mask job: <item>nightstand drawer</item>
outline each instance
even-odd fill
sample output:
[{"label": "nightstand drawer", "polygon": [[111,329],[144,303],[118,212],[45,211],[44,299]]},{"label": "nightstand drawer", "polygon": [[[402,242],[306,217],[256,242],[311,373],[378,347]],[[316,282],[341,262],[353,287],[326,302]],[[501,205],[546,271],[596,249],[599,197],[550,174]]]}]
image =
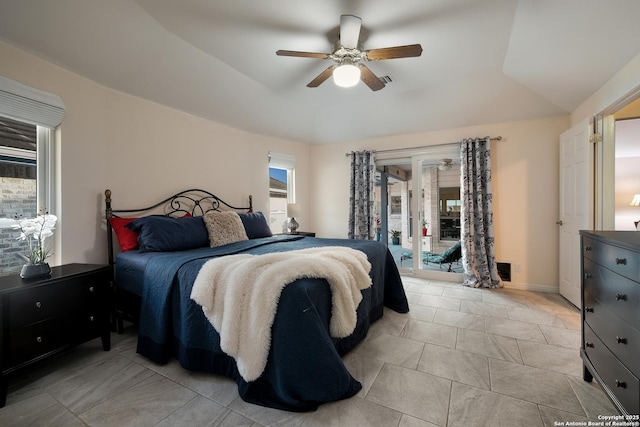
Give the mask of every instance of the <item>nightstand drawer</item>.
[{"label": "nightstand drawer", "polygon": [[638,315],[638,307],[640,307],[640,284],[617,274],[599,265],[588,259],[584,259],[583,283],[585,291],[587,291],[601,303],[612,311],[619,317],[627,322],[637,329],[640,329],[640,318]]},{"label": "nightstand drawer", "polygon": [[640,352],[640,332],[628,324],[617,317],[615,313],[609,310],[603,305],[598,302],[590,293],[585,291],[584,294],[584,315],[585,321],[592,330],[596,333],[599,338],[611,351],[615,353],[618,359],[628,367],[635,375],[640,375],[640,359],[637,357]]},{"label": "nightstand drawer", "polygon": [[60,318],[54,318],[35,323],[25,327],[11,331],[9,342],[12,350],[10,354],[9,361],[10,365],[17,365],[30,360],[54,350],[63,344],[63,336],[65,326]]},{"label": "nightstand drawer", "polygon": [[585,340],[585,353],[593,365],[596,369],[604,384],[615,396],[626,410],[631,414],[638,414],[640,409],[640,382],[607,348],[597,337],[588,326],[584,328]]},{"label": "nightstand drawer", "polygon": [[52,317],[61,313],[77,311],[84,307],[94,305],[98,300],[98,286],[82,278],[68,280],[64,283],[59,283],[35,288],[30,292],[18,292],[7,295],[11,309],[9,316],[9,324],[11,329],[19,328]]},{"label": "nightstand drawer", "polygon": [[583,240],[583,253],[585,257],[615,272],[635,281],[640,281],[640,252],[636,252],[628,249],[605,243],[585,236]]}]

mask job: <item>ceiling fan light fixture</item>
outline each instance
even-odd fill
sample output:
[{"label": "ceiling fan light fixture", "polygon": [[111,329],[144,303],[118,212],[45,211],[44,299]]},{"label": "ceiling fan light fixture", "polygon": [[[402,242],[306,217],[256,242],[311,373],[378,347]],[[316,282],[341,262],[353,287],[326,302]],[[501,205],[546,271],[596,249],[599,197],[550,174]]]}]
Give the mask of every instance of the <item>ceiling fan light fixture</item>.
[{"label": "ceiling fan light fixture", "polygon": [[351,87],[356,85],[360,80],[360,75],[361,73],[360,68],[352,64],[343,64],[333,69],[333,76],[334,82],[337,86],[344,87]]}]

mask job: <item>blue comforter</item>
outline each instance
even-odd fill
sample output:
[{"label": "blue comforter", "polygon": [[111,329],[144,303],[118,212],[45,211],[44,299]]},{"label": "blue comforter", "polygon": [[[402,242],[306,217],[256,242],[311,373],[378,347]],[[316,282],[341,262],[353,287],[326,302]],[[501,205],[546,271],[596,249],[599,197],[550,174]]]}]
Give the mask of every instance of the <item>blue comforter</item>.
[{"label": "blue comforter", "polygon": [[[174,355],[185,369],[215,373],[231,377],[237,382],[240,395],[245,401],[275,408],[296,411],[315,410],[319,404],[351,397],[361,389],[361,384],[350,375],[340,358],[366,337],[370,324],[382,316],[384,305],[398,312],[408,312],[408,305],[397,268],[387,248],[378,242],[357,240],[323,239],[298,236],[275,236],[240,242],[216,248],[202,248],[183,252],[144,254],[149,258],[146,264],[139,329],[138,352],[156,363],[164,364]],[[272,330],[272,343],[265,370],[260,378],[248,383],[239,375],[234,360],[220,350],[219,336],[204,315],[200,306],[190,299],[191,288],[201,266],[210,258],[239,253],[261,254],[332,245],[348,246],[366,253],[371,264],[372,287],[363,291],[363,299],[357,310],[358,320],[355,331],[348,337],[340,339],[331,338],[329,334],[329,321],[331,314],[331,295],[328,283],[322,279],[299,279],[284,288],[280,299]]]}]

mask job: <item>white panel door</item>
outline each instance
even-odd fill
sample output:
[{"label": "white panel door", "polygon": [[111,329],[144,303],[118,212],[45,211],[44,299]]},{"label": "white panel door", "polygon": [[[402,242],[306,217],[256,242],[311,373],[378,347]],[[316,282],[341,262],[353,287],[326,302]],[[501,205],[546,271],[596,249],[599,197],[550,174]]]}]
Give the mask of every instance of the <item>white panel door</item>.
[{"label": "white panel door", "polygon": [[589,121],[585,120],[562,134],[560,138],[560,210],[559,233],[559,293],[580,309],[580,258],[581,254],[579,230],[592,229],[593,195],[593,150],[589,138]]}]

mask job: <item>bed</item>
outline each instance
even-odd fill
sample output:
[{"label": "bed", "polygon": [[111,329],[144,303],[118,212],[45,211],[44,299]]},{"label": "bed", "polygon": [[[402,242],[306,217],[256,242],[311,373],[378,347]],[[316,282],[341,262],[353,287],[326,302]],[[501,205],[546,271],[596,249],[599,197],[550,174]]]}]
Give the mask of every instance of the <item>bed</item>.
[{"label": "bed", "polygon": [[[224,375],[236,381],[241,398],[247,402],[290,411],[312,411],[321,404],[351,397],[361,389],[361,384],[348,372],[341,358],[365,338],[371,324],[383,316],[383,306],[401,313],[407,313],[409,308],[398,270],[387,247],[375,241],[318,238],[299,235],[272,235],[261,212],[253,212],[251,197],[247,206],[233,207],[206,190],[190,189],[173,195],[151,206],[140,209],[113,209],[111,190],[105,190],[105,200],[109,262],[114,266],[115,288],[115,317],[120,332],[124,319],[138,323],[138,353],[158,364],[163,364],[175,357],[184,369]],[[339,246],[363,252],[370,265],[370,286],[360,291],[361,300],[355,311],[355,326],[349,335],[337,338],[330,333],[332,318],[332,289],[327,280],[320,278],[300,278],[283,287],[275,311],[265,366],[258,378],[248,381],[244,378],[235,359],[221,349],[221,337],[203,311],[203,307],[190,298],[192,291],[203,265],[240,256],[272,256],[283,252],[285,256]],[[209,218],[227,215],[240,217],[247,238],[213,246]],[[202,234],[203,220],[209,235],[208,241]]]}]

